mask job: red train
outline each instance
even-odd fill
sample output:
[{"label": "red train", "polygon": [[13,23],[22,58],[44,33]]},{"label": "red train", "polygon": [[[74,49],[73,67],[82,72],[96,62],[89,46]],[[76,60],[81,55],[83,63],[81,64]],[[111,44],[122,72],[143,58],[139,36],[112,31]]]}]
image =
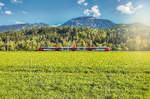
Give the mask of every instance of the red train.
[{"label": "red train", "polygon": [[41,51],[110,51],[111,49],[107,47],[42,47],[38,50]]}]

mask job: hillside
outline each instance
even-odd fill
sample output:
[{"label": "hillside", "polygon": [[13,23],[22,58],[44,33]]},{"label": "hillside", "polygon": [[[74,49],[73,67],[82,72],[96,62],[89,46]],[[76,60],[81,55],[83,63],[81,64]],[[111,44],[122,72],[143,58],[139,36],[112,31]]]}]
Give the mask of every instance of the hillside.
[{"label": "hillside", "polygon": [[90,27],[94,29],[97,28],[101,29],[104,28],[108,28],[113,26],[116,25],[116,24],[109,20],[103,19],[98,19],[94,17],[91,17],[87,16],[89,17],[80,17],[72,19],[63,24],[62,26],[66,26],[71,27],[71,26],[80,27]]},{"label": "hillside", "polygon": [[19,30],[28,28],[32,29],[30,28],[38,28],[42,27],[46,27],[50,26],[47,24],[41,23],[38,23],[34,24],[20,24],[8,25],[4,25],[0,26],[0,32],[4,32],[14,30]]},{"label": "hillside", "polygon": [[93,29],[86,27],[79,27],[81,28],[73,27],[47,27],[28,29],[24,29],[20,31],[13,31],[5,32],[0,34],[0,50],[6,50],[9,45],[9,50],[37,50],[42,46],[107,46],[111,48],[113,50],[150,50],[150,28],[147,26],[140,24],[129,24],[131,25],[124,24],[120,24],[122,25],[117,25],[113,27],[106,29]]}]

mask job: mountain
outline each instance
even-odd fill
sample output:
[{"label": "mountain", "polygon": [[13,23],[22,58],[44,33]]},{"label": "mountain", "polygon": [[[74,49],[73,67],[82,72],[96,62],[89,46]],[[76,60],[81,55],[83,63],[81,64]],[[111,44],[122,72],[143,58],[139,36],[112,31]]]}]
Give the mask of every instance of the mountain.
[{"label": "mountain", "polygon": [[30,28],[28,29],[35,28],[45,27],[49,27],[49,25],[48,24],[40,23],[36,23],[34,24],[20,24],[10,25],[6,25],[0,26],[0,32],[4,32],[14,30],[20,30],[26,28],[24,29]]},{"label": "mountain", "polygon": [[85,16],[87,17],[80,17],[72,19],[68,21],[61,26],[63,26],[72,27],[70,26],[81,27],[90,27],[94,29],[97,28],[101,29],[104,28],[108,28],[113,26],[116,25],[116,24],[109,20],[103,19],[98,19],[94,17],[88,16],[89,17]]}]

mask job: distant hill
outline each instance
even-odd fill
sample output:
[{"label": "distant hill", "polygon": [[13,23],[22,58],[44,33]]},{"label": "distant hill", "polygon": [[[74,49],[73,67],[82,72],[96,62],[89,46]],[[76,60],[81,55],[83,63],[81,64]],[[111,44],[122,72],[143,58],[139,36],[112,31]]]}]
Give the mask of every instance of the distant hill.
[{"label": "distant hill", "polygon": [[[19,31],[8,31],[6,36],[5,32],[0,34],[0,51],[5,51],[7,48],[7,44],[9,43],[9,50],[14,51],[27,50],[25,51],[37,50],[42,46],[46,47],[47,46],[55,47],[58,46],[76,46],[81,47],[79,46],[85,47],[92,46],[96,47],[97,46],[106,46],[111,48],[111,49],[117,51],[115,50],[122,51],[120,50],[127,51],[150,51],[150,27],[142,24],[120,24],[104,29],[95,29],[84,27],[71,27],[73,28],[67,27],[52,27],[38,28],[26,29]],[[9,42],[6,40],[8,40],[9,37]]]},{"label": "distant hill", "polygon": [[82,17],[74,18],[68,21],[61,26],[63,26],[72,27],[70,26],[81,27],[90,27],[94,29],[97,28],[101,29],[104,28],[108,28],[113,26],[116,25],[115,23],[109,20],[103,19],[98,19],[94,17],[88,16],[89,17],[85,16],[87,17]]},{"label": "distant hill", "polygon": [[47,24],[41,23],[37,23],[35,24],[18,24],[10,25],[6,25],[0,26],[0,32],[4,32],[14,30],[20,30],[24,28],[27,29],[28,28],[32,29],[33,28],[46,27],[50,26]]}]

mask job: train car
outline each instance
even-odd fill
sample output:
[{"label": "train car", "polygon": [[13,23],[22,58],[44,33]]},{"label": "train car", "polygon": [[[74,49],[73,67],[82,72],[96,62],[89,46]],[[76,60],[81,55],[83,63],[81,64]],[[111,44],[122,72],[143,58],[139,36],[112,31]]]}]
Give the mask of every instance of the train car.
[{"label": "train car", "polygon": [[72,46],[71,51],[77,51],[77,47],[73,47]]},{"label": "train car", "polygon": [[92,51],[93,49],[93,47],[88,47],[87,49],[88,51]]},{"label": "train car", "polygon": [[41,51],[55,51],[56,49],[56,47],[42,47],[38,50]]},{"label": "train car", "polygon": [[107,47],[42,47],[38,50],[41,51],[110,51],[111,49]]}]

